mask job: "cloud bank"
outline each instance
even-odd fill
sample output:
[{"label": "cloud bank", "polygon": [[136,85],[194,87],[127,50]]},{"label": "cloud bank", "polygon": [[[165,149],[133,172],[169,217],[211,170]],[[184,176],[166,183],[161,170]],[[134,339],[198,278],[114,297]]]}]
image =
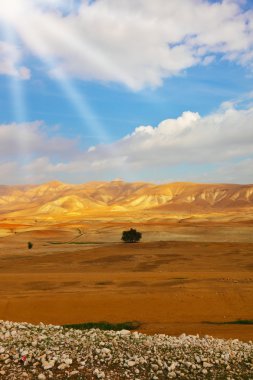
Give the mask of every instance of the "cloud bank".
[{"label": "cloud bank", "polygon": [[[59,77],[62,73],[72,78],[120,83],[134,90],[138,90],[148,86],[155,87],[160,86],[165,78],[180,74],[190,67],[200,64],[209,65],[217,59],[224,59],[252,68],[253,62],[253,10],[243,10],[243,2],[235,0],[225,0],[213,3],[202,0],[182,0],[178,1],[152,0],[97,0],[93,2],[86,0],[80,1],[78,7],[74,1],[50,0],[45,1],[17,0],[0,0],[0,19],[15,30],[26,51],[50,65],[49,75]],[[10,74],[11,70],[7,70],[4,74]]]},{"label": "cloud bank", "polygon": [[5,160],[12,159],[18,160],[34,158],[43,155],[47,155],[53,158],[62,159],[72,157],[77,153],[78,149],[76,140],[72,140],[59,136],[49,136],[47,129],[42,121],[34,121],[36,122],[17,124],[18,123],[0,125],[0,160]]},{"label": "cloud bank", "polygon": [[[226,103],[216,112],[204,117],[192,112],[187,111],[177,118],[164,120],[157,126],[139,126],[130,134],[110,144],[98,145],[85,150],[78,149],[78,140],[69,140],[60,136],[50,136],[45,127],[41,122],[25,124],[0,125],[0,182],[5,183],[12,183],[39,182],[55,179],[72,182],[82,182],[94,179],[112,179],[116,177],[123,177],[128,180],[135,180],[146,179],[146,173],[149,180],[196,180],[206,182],[225,182],[252,183],[253,139],[253,106],[243,109],[236,109],[232,104]],[[186,167],[176,178],[171,176],[177,166]],[[20,158],[27,157],[25,161]],[[163,173],[159,179],[159,173]]]}]

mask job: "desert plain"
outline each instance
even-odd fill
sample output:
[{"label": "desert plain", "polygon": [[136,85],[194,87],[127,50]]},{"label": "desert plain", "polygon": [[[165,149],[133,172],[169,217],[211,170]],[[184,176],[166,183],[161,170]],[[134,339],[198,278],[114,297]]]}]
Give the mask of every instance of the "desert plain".
[{"label": "desert plain", "polygon": [[[171,335],[190,334],[210,335],[222,338],[236,338],[246,341],[253,339],[253,324],[237,322],[253,320],[253,221],[252,202],[253,186],[213,185],[209,187],[192,184],[154,187],[138,184],[130,185],[119,181],[105,184],[89,184],[86,198],[82,196],[84,189],[80,187],[78,195],[73,195],[73,186],[57,183],[25,188],[3,188],[1,196],[0,241],[0,319],[36,323],[67,324],[106,321],[111,322],[140,321],[140,331],[150,334],[163,333]],[[142,241],[132,244],[121,242],[122,231],[133,227],[142,233]],[[32,242],[32,249],[28,249],[27,242]],[[94,198],[98,206],[93,207]]]}]

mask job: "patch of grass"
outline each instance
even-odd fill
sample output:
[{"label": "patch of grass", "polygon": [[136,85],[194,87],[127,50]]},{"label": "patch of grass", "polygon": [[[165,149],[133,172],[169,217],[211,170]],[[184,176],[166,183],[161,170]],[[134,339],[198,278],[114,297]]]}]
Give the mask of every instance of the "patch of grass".
[{"label": "patch of grass", "polygon": [[206,321],[202,322],[206,324],[221,325],[228,325],[232,324],[233,326],[233,324],[240,325],[251,325],[253,324],[253,320],[249,320],[237,319],[239,320],[232,321],[216,322]]},{"label": "patch of grass", "polygon": [[85,245],[89,245],[93,244],[91,245],[103,244],[103,242],[81,242],[73,241],[71,242],[47,242],[50,244],[54,245],[69,244],[74,244]]},{"label": "patch of grass", "polygon": [[103,244],[102,242],[94,241],[48,241],[48,244]]},{"label": "patch of grass", "polygon": [[141,325],[141,323],[137,321],[133,321],[118,323],[110,323],[105,321],[102,321],[98,322],[91,322],[76,324],[71,324],[63,325],[64,328],[81,329],[79,330],[93,329],[95,328],[103,330],[108,330],[119,331],[124,329],[129,330],[134,330],[138,329]]},{"label": "patch of grass", "polygon": [[70,242],[66,244],[85,244],[83,245],[88,244],[94,244],[92,245],[100,244],[104,244],[101,242],[82,242],[72,241],[74,242]]}]

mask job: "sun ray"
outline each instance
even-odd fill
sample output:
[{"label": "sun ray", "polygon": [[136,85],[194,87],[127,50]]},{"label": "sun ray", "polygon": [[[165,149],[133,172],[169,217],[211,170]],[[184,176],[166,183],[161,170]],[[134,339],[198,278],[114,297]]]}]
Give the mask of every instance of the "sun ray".
[{"label": "sun ray", "polygon": [[[48,33],[48,37],[50,37],[56,41],[61,44],[66,45],[72,50],[75,55],[79,57],[84,58],[87,63],[98,68],[103,72],[105,76],[104,80],[106,81],[106,77],[110,78],[114,76],[117,81],[124,83],[129,83],[134,89],[135,85],[134,82],[130,75],[105,54],[101,50],[100,48],[90,42],[84,35],[80,36],[80,35],[76,29],[71,26],[75,20],[70,17],[68,22],[65,21],[65,31],[66,32],[62,33],[62,20],[57,17],[53,15],[47,14],[47,26],[46,30],[43,30],[44,33]],[[75,61],[75,57],[73,54],[73,62]],[[92,79],[92,72],[91,77]]]},{"label": "sun ray", "polygon": [[[51,76],[58,84],[62,90],[67,96],[80,117],[81,117],[87,127],[94,134],[99,138],[100,142],[106,142],[110,140],[109,136],[106,130],[90,106],[84,94],[79,91],[76,87],[73,81],[69,79],[63,69],[59,67],[58,71],[58,75]],[[44,29],[41,25],[37,24],[36,29],[36,33],[27,33],[24,29],[22,33],[25,33],[25,38],[29,43],[31,47],[35,49],[39,46],[40,51],[38,55],[40,60],[45,64],[49,73],[53,68],[57,67],[58,62],[50,58],[50,51],[43,38]]]},{"label": "sun ray", "polygon": [[[42,19],[40,10],[33,8],[32,16],[27,19],[29,23],[29,29],[24,23],[20,17],[18,25],[19,33],[28,46],[47,66],[49,70],[61,88],[68,96],[73,105],[88,127],[99,136],[102,142],[109,140],[108,132],[93,111],[84,94],[79,91],[75,85],[73,80],[69,79],[69,67],[62,62],[61,56],[53,59],[54,51],[53,47],[57,45],[64,47],[66,45],[70,47],[73,55],[71,63],[75,64],[75,57],[82,57],[90,67],[94,66],[100,68],[104,73],[106,77],[111,78],[113,74],[118,81],[130,83],[131,79],[127,74],[94,44],[91,44],[89,40],[80,36],[72,25],[74,21],[74,15],[68,17],[68,22],[65,18],[64,25],[64,32],[61,18],[57,15],[53,13],[47,12],[43,15],[44,19],[44,23],[41,22]],[[50,41],[49,47],[44,41]],[[92,80],[92,72],[90,77]]]},{"label": "sun ray", "polygon": [[[28,122],[28,113],[25,100],[25,96],[24,81],[21,76],[20,68],[15,68],[13,74],[9,78],[9,84],[8,88],[10,93],[12,117],[12,123],[14,123],[18,126],[16,135],[15,136],[17,142],[19,157],[19,162],[21,166],[25,165],[29,162],[30,156],[29,133],[25,126],[25,123]],[[6,43],[8,43],[16,47],[18,45],[16,39],[14,30],[10,26],[5,23],[1,23],[1,29],[3,37]],[[27,171],[27,179],[32,176],[33,172]],[[26,178],[22,178],[22,180],[26,180]]]},{"label": "sun ray", "polygon": [[[22,79],[19,73],[17,68],[15,75],[10,76],[10,83],[9,87],[12,101],[12,106],[13,118],[15,122],[19,123],[27,121],[27,108],[25,102],[25,93]],[[17,43],[14,32],[6,23],[2,23],[2,31],[5,41],[16,47]]]},{"label": "sun ray", "polygon": [[[91,131],[93,136],[97,138],[98,144],[111,142],[111,138],[104,126],[100,121],[97,115],[92,109],[85,96],[85,94],[78,90],[73,80],[69,79],[68,68],[64,67],[59,60],[53,58],[53,52],[52,47],[56,43],[60,44],[64,43],[72,46],[73,56],[73,60],[75,59],[74,54],[83,54],[88,61],[105,68],[108,73],[112,71],[121,79],[124,77],[125,73],[112,62],[94,46],[87,41],[80,39],[80,36],[75,33],[62,32],[60,21],[52,15],[49,15],[46,20],[42,23],[41,13],[33,7],[32,18],[28,13],[25,18],[20,16],[15,24],[15,28],[21,39],[25,42],[27,46],[41,61],[46,67],[48,72],[66,95],[82,120],[84,121],[86,127]],[[24,116],[20,113],[25,109],[20,106],[19,113],[20,120]],[[47,40],[53,40],[52,46],[46,43]],[[16,91],[16,95],[20,100],[21,92]],[[115,156],[118,154],[114,151]],[[52,72],[57,68],[56,72]],[[27,26],[29,23],[29,29]]]},{"label": "sun ray", "polygon": [[[54,78],[58,85],[60,87],[70,100],[73,106],[79,115],[85,123],[87,127],[91,132],[96,133],[95,137],[99,137],[100,142],[109,142],[109,136],[101,122],[99,121],[97,116],[92,109],[89,104],[83,93],[81,94],[77,89],[73,82],[69,79],[62,70],[58,76]],[[52,62],[44,61],[49,69],[52,67]]]}]

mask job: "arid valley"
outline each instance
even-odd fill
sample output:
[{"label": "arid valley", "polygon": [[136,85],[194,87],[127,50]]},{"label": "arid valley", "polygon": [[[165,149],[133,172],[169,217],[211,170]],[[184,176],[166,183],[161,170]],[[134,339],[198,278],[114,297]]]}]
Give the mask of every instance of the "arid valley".
[{"label": "arid valley", "polygon": [[[253,325],[249,323],[253,318],[253,185],[216,185],[181,183],[158,185],[143,183],[128,183],[118,180],[110,182],[94,182],[81,185],[71,185],[55,182],[34,186],[0,186],[0,319],[22,322],[62,324],[105,321],[112,323],[128,321],[140,321],[139,331],[152,334],[165,333],[170,335],[191,334],[210,335],[223,338],[238,338],[245,341],[253,339]],[[121,243],[122,231],[131,227],[143,233],[141,242],[134,244]],[[32,249],[27,248],[28,241],[33,244]]]}]

